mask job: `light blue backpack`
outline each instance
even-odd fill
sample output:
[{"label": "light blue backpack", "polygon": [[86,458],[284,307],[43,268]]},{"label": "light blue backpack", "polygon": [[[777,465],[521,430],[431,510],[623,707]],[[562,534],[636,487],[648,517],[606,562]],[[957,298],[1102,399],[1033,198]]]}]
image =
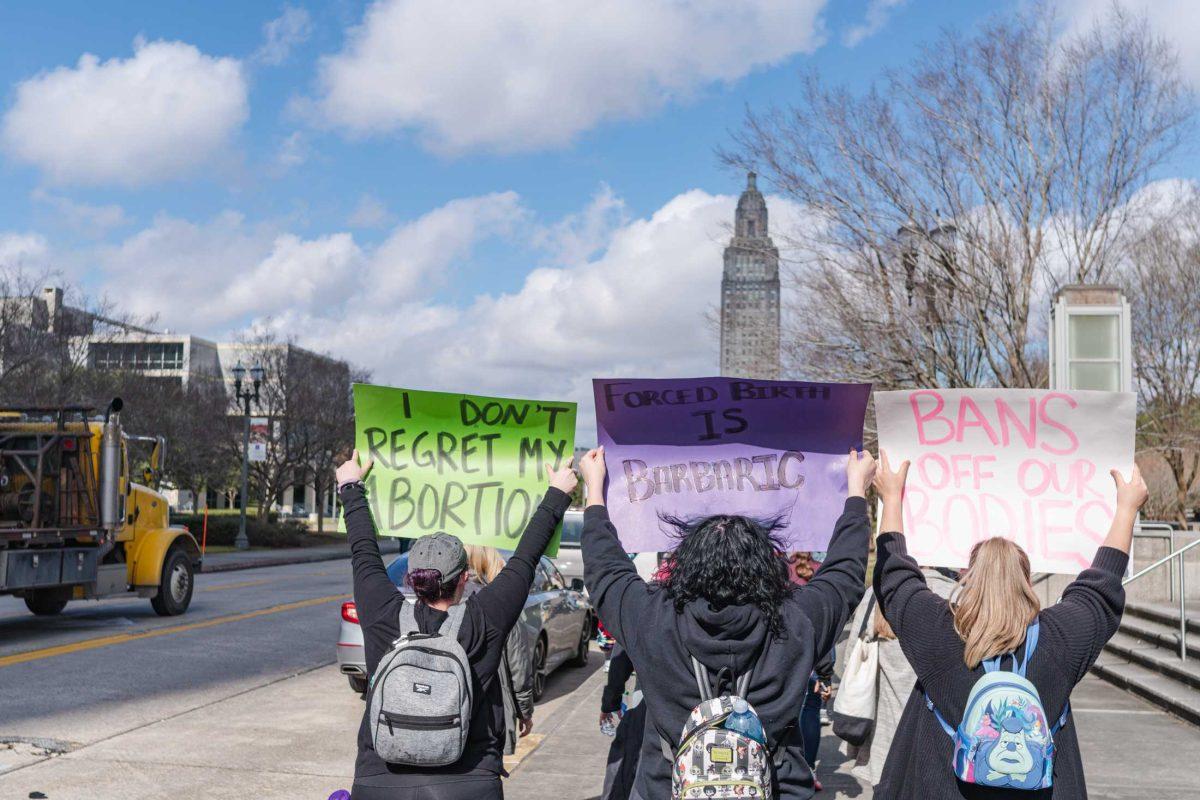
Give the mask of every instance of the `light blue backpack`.
[{"label": "light blue backpack", "polygon": [[[974,685],[969,693],[962,722],[956,730],[947,722],[926,692],[926,703],[944,730],[954,741],[952,764],[955,775],[963,782],[989,787],[1034,790],[1049,788],[1052,784],[1054,747],[1054,736],[1066,722],[1070,707],[1068,702],[1053,727],[1049,725],[1037,689],[1025,678],[1026,668],[1036,649],[1039,633],[1039,623],[1036,619],[1027,630],[1024,659],[1018,663],[1014,654],[1004,654],[982,662],[986,672]],[[1001,660],[1007,656],[1012,658],[1014,670],[1001,670]]]}]

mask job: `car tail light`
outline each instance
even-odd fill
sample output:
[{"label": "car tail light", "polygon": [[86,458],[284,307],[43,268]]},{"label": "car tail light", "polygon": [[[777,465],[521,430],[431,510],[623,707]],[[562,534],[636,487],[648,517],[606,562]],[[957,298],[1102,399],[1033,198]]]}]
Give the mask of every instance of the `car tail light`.
[{"label": "car tail light", "polygon": [[355,602],[343,602],[341,610],[341,616],[345,621],[357,624],[359,623],[359,618]]}]

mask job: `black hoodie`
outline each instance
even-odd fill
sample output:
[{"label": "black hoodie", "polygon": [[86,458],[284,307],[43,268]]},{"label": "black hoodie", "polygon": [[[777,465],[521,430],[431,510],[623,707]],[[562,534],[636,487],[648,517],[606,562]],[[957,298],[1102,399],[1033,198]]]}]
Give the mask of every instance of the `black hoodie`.
[{"label": "black hoodie", "polygon": [[603,624],[626,650],[639,677],[648,716],[636,789],[642,798],[669,797],[672,767],[661,752],[660,737],[677,746],[687,716],[701,700],[689,662],[693,655],[713,673],[726,666],[738,676],[753,668],[748,700],[761,718],[771,746],[780,747],[777,796],[787,800],[801,800],[813,794],[813,774],[803,759],[798,719],[815,658],[833,648],[838,633],[864,593],[869,527],[864,498],[850,497],[836,526],[826,562],[806,586],[795,589],[781,606],[784,634],[779,638],[768,636],[768,621],[756,606],[738,606],[715,609],[703,601],[694,601],[679,614],[664,589],[643,581],[622,547],[604,506],[587,507],[582,542],[586,586]]}]

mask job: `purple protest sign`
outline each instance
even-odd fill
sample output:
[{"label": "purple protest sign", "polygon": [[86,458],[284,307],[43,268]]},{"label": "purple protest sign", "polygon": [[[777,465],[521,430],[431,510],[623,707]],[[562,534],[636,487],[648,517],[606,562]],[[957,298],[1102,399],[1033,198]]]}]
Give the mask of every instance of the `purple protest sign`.
[{"label": "purple protest sign", "polygon": [[597,379],[593,381],[600,446],[604,446],[609,477],[606,496],[609,512],[627,552],[667,551],[675,546],[660,520],[660,513],[686,518],[722,513],[771,518],[781,515],[787,523],[781,535],[793,550],[825,550],[846,497],[845,461],[850,447],[860,447],[870,384],[835,384],[719,378],[686,379]]}]

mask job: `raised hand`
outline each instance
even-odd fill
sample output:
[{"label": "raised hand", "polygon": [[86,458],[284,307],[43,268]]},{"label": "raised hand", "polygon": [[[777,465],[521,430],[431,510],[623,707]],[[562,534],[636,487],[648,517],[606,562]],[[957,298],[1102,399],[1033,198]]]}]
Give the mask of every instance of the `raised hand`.
[{"label": "raised hand", "polygon": [[876,463],[874,458],[868,450],[858,451],[851,448],[846,468],[848,484],[848,495],[853,496],[865,497],[867,487],[872,483],[876,470]]},{"label": "raised hand", "polygon": [[895,471],[892,470],[886,451],[880,450],[880,466],[874,477],[873,484],[881,499],[885,504],[894,503],[899,504],[903,498],[907,475],[910,465],[908,460],[903,461]]},{"label": "raised hand", "polygon": [[365,463],[360,463],[359,452],[355,449],[349,459],[336,468],[335,474],[337,487],[361,481],[366,477],[373,465],[373,459],[368,458]]},{"label": "raised hand", "polygon": [[549,484],[554,487],[569,495],[573,492],[578,483],[578,479],[572,467],[573,459],[572,457],[558,470],[553,469],[550,464],[546,463],[545,468]]},{"label": "raised hand", "polygon": [[1129,511],[1136,512],[1145,504],[1149,495],[1147,486],[1138,468],[1135,464],[1129,481],[1125,481],[1121,473],[1115,469],[1110,471],[1115,483],[1117,492],[1117,508]]}]

